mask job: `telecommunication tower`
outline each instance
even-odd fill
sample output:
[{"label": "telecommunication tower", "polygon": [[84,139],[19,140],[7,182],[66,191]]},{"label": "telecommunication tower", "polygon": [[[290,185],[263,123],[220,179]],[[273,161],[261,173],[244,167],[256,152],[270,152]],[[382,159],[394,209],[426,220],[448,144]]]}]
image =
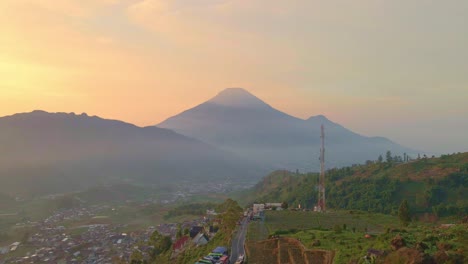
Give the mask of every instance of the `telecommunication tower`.
[{"label": "telecommunication tower", "polygon": [[321,128],[321,139],[320,160],[320,167],[321,169],[319,178],[318,193],[318,198],[317,211],[324,211],[326,210],[325,189],[325,149],[324,144],[325,138],[324,127],[322,123]]}]

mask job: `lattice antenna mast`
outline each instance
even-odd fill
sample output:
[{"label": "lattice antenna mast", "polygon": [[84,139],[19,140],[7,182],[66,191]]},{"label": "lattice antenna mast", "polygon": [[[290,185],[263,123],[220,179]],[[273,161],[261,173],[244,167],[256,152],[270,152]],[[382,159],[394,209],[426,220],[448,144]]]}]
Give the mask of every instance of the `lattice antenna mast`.
[{"label": "lattice antenna mast", "polygon": [[321,211],[325,211],[326,210],[325,189],[325,145],[324,147],[325,138],[324,127],[322,123],[321,128],[321,140],[320,161],[320,165],[321,169],[319,179],[318,205],[318,209]]}]

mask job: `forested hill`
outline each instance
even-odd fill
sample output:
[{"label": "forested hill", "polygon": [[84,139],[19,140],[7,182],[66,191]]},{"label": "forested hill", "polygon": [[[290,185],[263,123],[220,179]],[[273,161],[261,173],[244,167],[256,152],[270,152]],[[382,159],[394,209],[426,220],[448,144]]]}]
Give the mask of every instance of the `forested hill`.
[{"label": "forested hill", "polygon": [[[404,162],[397,158],[391,158],[379,161],[368,161],[366,165],[358,165],[337,169],[328,170],[326,175],[327,203],[330,208],[343,209],[352,209],[386,213],[395,213],[401,201],[407,198],[414,213],[434,213],[440,216],[468,213],[468,152],[450,155],[444,155],[439,158],[422,158],[415,160]],[[277,171],[264,178],[250,190],[243,194],[244,202],[286,202],[291,206],[300,206],[311,209],[317,200],[317,193],[316,188],[318,177],[317,173],[302,174],[283,171]]]}]

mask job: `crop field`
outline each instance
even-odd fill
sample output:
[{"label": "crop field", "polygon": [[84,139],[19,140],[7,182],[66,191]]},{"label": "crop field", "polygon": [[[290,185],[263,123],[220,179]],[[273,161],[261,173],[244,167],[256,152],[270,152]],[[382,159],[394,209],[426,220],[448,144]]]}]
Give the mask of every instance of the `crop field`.
[{"label": "crop field", "polygon": [[[424,252],[431,255],[437,254],[441,243],[450,244],[448,255],[455,258],[463,252],[468,252],[466,224],[458,224],[448,228],[440,227],[440,223],[435,224],[416,222],[405,228],[401,227],[397,217],[393,216],[361,212],[339,211],[323,213],[292,211],[266,211],[265,223],[255,222],[250,223],[247,246],[249,252],[261,255],[254,258],[260,263],[264,259],[272,258],[281,262],[289,259],[289,263],[301,263],[297,247],[290,247],[283,243],[279,245],[274,244],[275,239],[263,240],[266,228],[269,235],[278,235],[280,239],[289,238],[296,239],[307,250],[303,251],[303,259],[307,258],[308,254],[315,254],[313,259],[322,258],[318,263],[327,263],[330,255],[322,254],[324,252],[333,252],[333,263],[348,263],[361,260],[367,254],[368,248],[392,253],[391,241],[396,235],[401,235],[409,248],[413,248],[422,240],[427,246]],[[253,257],[248,255],[250,261]]]},{"label": "crop field", "polygon": [[349,230],[355,232],[376,234],[384,232],[388,228],[398,227],[398,221],[396,217],[386,215],[374,214],[370,214],[359,212],[339,211],[323,213],[296,211],[266,211],[266,216],[265,221],[252,221],[249,225],[247,236],[247,240],[252,241],[258,241],[267,239],[269,235],[278,234],[284,234],[295,233],[301,230],[308,230],[313,229],[326,231],[331,230],[337,226],[341,228],[345,227]]},{"label": "crop field", "polygon": [[[379,234],[383,234],[388,228],[397,228],[399,224],[397,217],[377,214],[371,214],[355,211],[330,211],[325,213],[321,213],[306,211],[288,211],[266,211],[265,222],[259,221],[254,221],[250,223],[247,237],[248,243],[248,249],[256,254],[260,254],[259,263],[265,258],[273,258],[281,260],[287,256],[290,259],[299,259],[293,263],[301,263],[300,259],[299,255],[294,253],[299,249],[295,246],[290,248],[282,242],[283,247],[277,246],[273,247],[280,251],[268,257],[261,252],[268,252],[268,246],[271,252],[271,244],[273,240],[267,240],[271,242],[261,241],[265,239],[270,235],[278,235],[281,237],[288,237],[297,239],[306,249],[313,249],[306,254],[313,254],[315,259],[319,257],[323,259],[323,263],[327,263],[324,252],[334,251],[334,263],[345,263],[352,258],[358,258],[364,256],[369,248],[387,249],[389,245],[386,240],[375,239]],[[365,238],[365,234],[374,234],[369,238]],[[304,254],[301,258],[305,258]]]},{"label": "crop field", "polygon": [[346,263],[351,259],[366,255],[367,249],[372,248],[380,249],[384,250],[389,248],[389,243],[385,240],[380,240],[375,237],[365,238],[364,233],[362,232],[353,232],[349,230],[343,230],[339,232],[333,231],[305,230],[292,234],[288,234],[287,236],[300,240],[307,248],[316,249],[333,250],[336,252],[335,259],[335,263]]},{"label": "crop field", "polygon": [[332,211],[324,213],[320,213],[307,211],[284,211],[266,211],[266,218],[265,223],[270,234],[272,234],[277,231],[285,231],[311,229],[331,230],[336,226],[342,227],[346,225],[348,229],[362,232],[377,233],[384,232],[387,227],[398,227],[398,221],[396,217],[385,215],[348,211]]},{"label": "crop field", "polygon": [[248,260],[250,264],[271,263],[282,263],[301,264],[310,263],[329,264],[333,263],[333,258],[334,254],[332,251],[320,250],[307,250],[301,243],[301,242],[295,239],[285,238],[281,238],[277,239],[271,239],[258,242],[247,242],[247,249],[249,258]]},{"label": "crop field", "polygon": [[261,221],[252,221],[249,225],[247,235],[247,240],[250,241],[258,241],[267,239],[269,235],[269,232],[265,224],[265,222]]}]

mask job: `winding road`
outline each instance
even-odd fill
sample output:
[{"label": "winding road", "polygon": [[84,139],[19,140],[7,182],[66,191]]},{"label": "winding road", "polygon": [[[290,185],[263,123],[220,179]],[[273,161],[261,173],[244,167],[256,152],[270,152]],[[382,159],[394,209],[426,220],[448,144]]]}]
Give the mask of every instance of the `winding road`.
[{"label": "winding road", "polygon": [[240,254],[245,256],[244,244],[245,242],[248,225],[248,220],[246,216],[242,221],[239,227],[237,232],[232,240],[231,253],[230,264],[234,264],[237,260]]}]

